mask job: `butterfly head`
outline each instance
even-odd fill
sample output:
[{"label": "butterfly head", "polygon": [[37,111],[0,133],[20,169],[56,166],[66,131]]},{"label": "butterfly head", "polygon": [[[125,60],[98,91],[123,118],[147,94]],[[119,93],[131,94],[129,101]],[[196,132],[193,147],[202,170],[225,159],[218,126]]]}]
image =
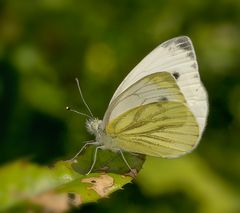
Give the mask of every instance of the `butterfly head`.
[{"label": "butterfly head", "polygon": [[100,120],[96,118],[90,118],[92,119],[88,119],[86,123],[86,125],[87,129],[90,134],[98,135],[101,134],[102,130],[103,130],[102,125],[102,120]]}]

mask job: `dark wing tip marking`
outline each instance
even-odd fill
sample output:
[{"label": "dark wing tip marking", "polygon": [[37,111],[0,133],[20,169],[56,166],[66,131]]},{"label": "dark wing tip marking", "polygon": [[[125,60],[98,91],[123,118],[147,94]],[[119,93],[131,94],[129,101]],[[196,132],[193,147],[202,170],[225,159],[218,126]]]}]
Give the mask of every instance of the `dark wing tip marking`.
[{"label": "dark wing tip marking", "polygon": [[187,55],[190,59],[194,60],[195,58],[195,54],[191,51],[187,53]]},{"label": "dark wing tip marking", "polygon": [[[191,42],[189,38],[185,36],[184,36],[177,38],[174,43],[175,43],[176,47],[182,49],[186,51],[191,51],[193,50]],[[194,53],[193,56],[194,58]]]},{"label": "dark wing tip marking", "polygon": [[189,43],[189,38],[186,36],[179,36],[181,37],[176,37],[166,41],[160,45],[165,48],[172,44],[179,45],[177,44],[184,43]]},{"label": "dark wing tip marking", "polygon": [[179,46],[177,47],[186,51],[191,51],[192,49],[191,45],[188,43],[180,43],[176,46]]},{"label": "dark wing tip marking", "polygon": [[161,47],[165,48],[169,47],[170,44],[172,44],[172,40],[171,39],[167,41],[166,41],[160,45],[163,46]]},{"label": "dark wing tip marking", "polygon": [[179,36],[181,37],[177,37],[175,41],[175,44],[184,43],[185,43],[189,42],[189,38],[186,36]]},{"label": "dark wing tip marking", "polygon": [[190,66],[193,67],[195,69],[197,69],[197,65],[198,64],[194,63]]}]

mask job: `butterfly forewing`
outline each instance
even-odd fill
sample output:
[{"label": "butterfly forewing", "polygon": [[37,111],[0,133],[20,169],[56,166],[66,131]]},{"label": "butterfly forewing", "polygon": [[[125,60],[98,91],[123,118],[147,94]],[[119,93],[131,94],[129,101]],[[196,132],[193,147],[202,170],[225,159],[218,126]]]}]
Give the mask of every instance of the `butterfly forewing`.
[{"label": "butterfly forewing", "polygon": [[136,107],[122,114],[113,120],[107,125],[106,130],[107,134],[111,136],[118,147],[126,151],[145,154],[152,156],[172,158],[182,155],[191,151],[197,144],[199,136],[199,126],[194,116],[186,104],[179,102],[168,101],[170,102],[165,102],[151,103]]},{"label": "butterfly forewing", "polygon": [[180,36],[167,41],[163,43],[156,48],[149,54],[131,71],[120,85],[114,94],[111,100],[109,108],[111,105],[119,95],[123,93],[126,89],[135,83],[139,80],[151,74],[158,72],[167,71],[175,77],[177,85],[178,85],[186,100],[188,106],[195,116],[200,128],[200,132],[202,133],[206,124],[206,120],[208,112],[208,101],[207,94],[203,85],[200,79],[195,53],[191,40],[185,36]]}]

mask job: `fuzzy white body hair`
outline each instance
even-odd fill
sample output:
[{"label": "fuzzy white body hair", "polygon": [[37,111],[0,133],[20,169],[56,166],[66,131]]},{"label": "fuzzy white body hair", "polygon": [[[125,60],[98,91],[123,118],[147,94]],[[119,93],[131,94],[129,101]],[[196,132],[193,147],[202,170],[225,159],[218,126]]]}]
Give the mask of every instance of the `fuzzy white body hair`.
[{"label": "fuzzy white body hair", "polygon": [[102,120],[100,120],[96,118],[92,118],[86,121],[86,127],[89,133],[95,135],[95,139],[97,143],[97,146],[101,146],[101,149],[108,149],[114,151],[118,151],[119,149],[119,148],[114,141],[110,136],[106,134],[103,128],[103,124]]}]

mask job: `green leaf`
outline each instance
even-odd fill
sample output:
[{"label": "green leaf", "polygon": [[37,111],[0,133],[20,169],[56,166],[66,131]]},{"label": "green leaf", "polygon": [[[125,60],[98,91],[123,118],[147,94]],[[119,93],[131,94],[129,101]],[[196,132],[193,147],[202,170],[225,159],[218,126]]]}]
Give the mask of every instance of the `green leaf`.
[{"label": "green leaf", "polygon": [[[60,161],[50,168],[45,166],[40,166],[36,164],[21,160],[7,164],[0,168],[0,211],[5,211],[13,208],[19,210],[19,209],[32,210],[36,208],[43,208],[55,212],[64,212],[73,206],[78,206],[84,203],[97,201],[98,199],[109,196],[113,192],[122,188],[126,184],[131,182],[134,177],[133,173],[129,173],[128,168],[118,154],[110,151],[99,151],[97,161],[92,173],[87,176],[84,174],[88,171],[92,164],[92,157],[95,149],[94,147],[90,147],[75,160],[71,161]],[[136,170],[136,174],[140,170],[145,159],[142,156],[126,153],[125,156],[132,168]]]}]

